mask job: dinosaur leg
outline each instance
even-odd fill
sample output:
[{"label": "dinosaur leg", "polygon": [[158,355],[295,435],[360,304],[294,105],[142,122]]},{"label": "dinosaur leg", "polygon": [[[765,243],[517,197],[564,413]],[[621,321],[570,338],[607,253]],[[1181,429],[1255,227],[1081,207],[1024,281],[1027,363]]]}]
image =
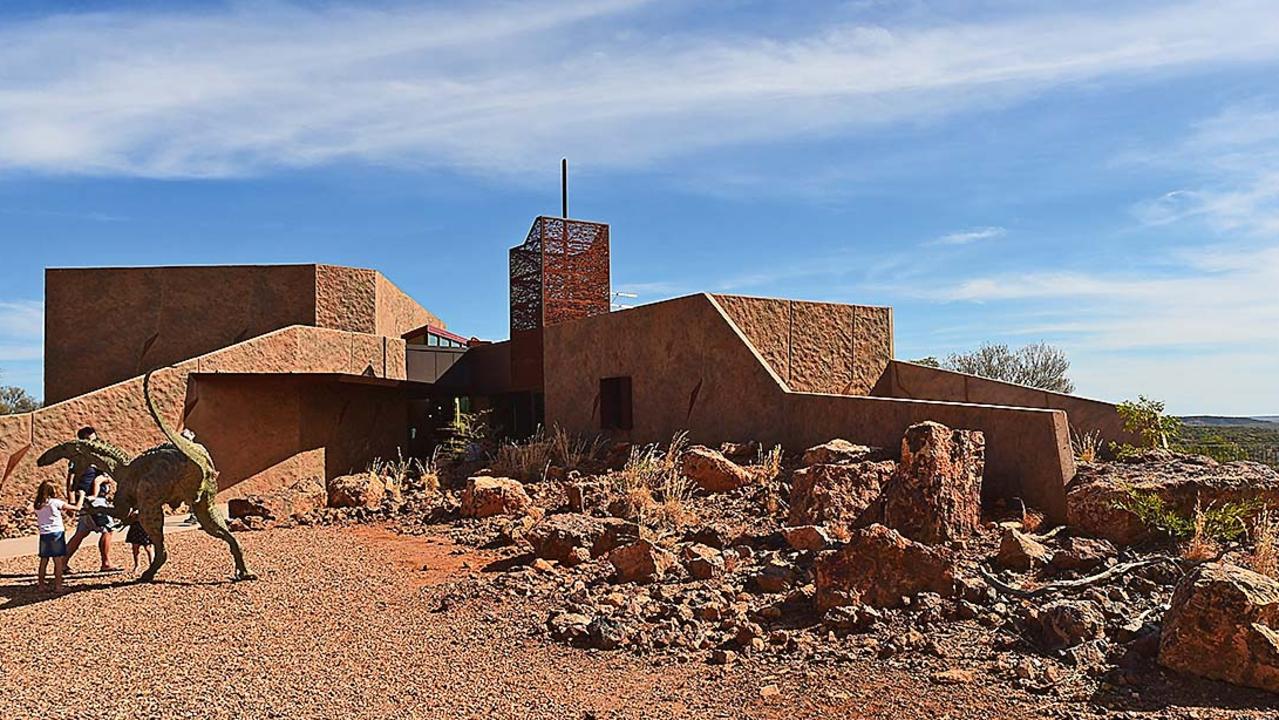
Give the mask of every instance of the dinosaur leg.
[{"label": "dinosaur leg", "polygon": [[140,582],[153,582],[156,573],[167,559],[164,536],[164,520],[162,504],[140,510],[138,520],[152,541],[154,550],[154,558],[147,569],[139,577]]},{"label": "dinosaur leg", "polygon": [[203,498],[195,501],[192,508],[202,529],[208,534],[227,543],[233,556],[236,570],[235,575],[235,580],[247,580],[256,579],[256,575],[250,572],[246,565],[240,545],[228,527],[220,509],[209,498]]}]

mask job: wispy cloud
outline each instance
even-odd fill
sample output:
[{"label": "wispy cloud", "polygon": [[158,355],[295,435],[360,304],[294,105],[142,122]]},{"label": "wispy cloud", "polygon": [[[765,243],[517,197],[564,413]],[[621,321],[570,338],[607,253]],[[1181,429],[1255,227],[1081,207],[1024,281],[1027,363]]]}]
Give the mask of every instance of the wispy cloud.
[{"label": "wispy cloud", "polygon": [[1258,0],[1144,4],[1092,13],[1023,15],[1010,20],[948,25],[846,23],[788,36],[743,35],[740,31],[653,35],[626,26],[639,0],[490,3],[440,11],[409,4],[376,10],[330,4],[314,8],[233,3],[229,9],[156,15],[110,11],[9,23],[0,33],[0,168],[40,172],[161,177],[232,176],[353,159],[365,162],[441,166],[514,175],[564,154],[590,158],[596,166],[640,166],[706,148],[767,139],[808,137],[902,121],[926,120],[1011,101],[1066,84],[1204,65],[1271,60],[1279,57],[1279,6]]},{"label": "wispy cloud", "polygon": [[40,340],[43,336],[44,317],[43,312],[43,303],[36,301],[0,301],[0,338],[15,338]]},{"label": "wispy cloud", "polygon": [[18,384],[39,395],[40,381],[40,362],[43,356],[43,304],[37,301],[20,300],[16,301],[0,301],[0,384]]},{"label": "wispy cloud", "polygon": [[940,246],[956,246],[967,245],[979,241],[1001,237],[1006,234],[1006,229],[998,226],[986,226],[950,233],[928,241],[925,245]]}]

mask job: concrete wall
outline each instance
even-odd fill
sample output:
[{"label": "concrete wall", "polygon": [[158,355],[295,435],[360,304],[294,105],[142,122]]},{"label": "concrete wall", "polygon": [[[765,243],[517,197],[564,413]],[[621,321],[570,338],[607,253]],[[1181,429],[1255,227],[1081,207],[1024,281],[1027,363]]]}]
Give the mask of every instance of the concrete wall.
[{"label": "concrete wall", "polygon": [[393,459],[407,441],[407,399],[398,388],[351,382],[329,375],[192,375],[187,401],[191,409],[185,423],[209,449],[219,469],[220,498],[227,498],[271,491],[308,477],[324,480],[363,469],[375,458]]},{"label": "concrete wall", "polygon": [[849,305],[727,295],[715,295],[715,300],[775,372],[791,390],[852,395],[868,395],[893,356],[892,308]]},{"label": "concrete wall", "polygon": [[[395,338],[425,323],[443,323],[375,271],[324,265],[257,266],[52,269],[46,270],[45,377],[45,403],[52,404],[119,382],[150,370],[171,365],[292,325],[306,325]],[[403,364],[402,355],[389,361]]]},{"label": "concrete wall", "polygon": [[44,387],[46,404],[52,404],[129,378],[149,370],[170,365],[294,324],[315,324],[315,266],[270,266],[47,269],[45,277],[45,332]]},{"label": "concrete wall", "polygon": [[[153,383],[159,409],[175,427],[182,427],[188,415],[197,411],[208,420],[193,428],[198,434],[226,432],[239,427],[245,435],[214,450],[214,461],[222,469],[219,452],[240,453],[239,444],[257,463],[261,457],[270,457],[278,445],[277,428],[266,426],[274,416],[272,405],[283,400],[269,394],[240,406],[236,413],[199,408],[201,395],[191,393],[188,379],[191,374],[270,374],[275,377],[315,375],[404,380],[404,344],[402,340],[307,326],[292,326],[187,361],[157,373]],[[135,377],[24,415],[8,416],[0,420],[0,478],[0,506],[21,505],[43,477],[58,478],[62,468],[37,469],[33,462],[46,448],[73,437],[77,428],[91,423],[103,437],[134,454],[163,441],[144,408],[140,377]],[[230,471],[224,470],[225,483],[253,477],[234,470],[238,461],[229,457]],[[227,398],[210,402],[235,408],[233,391],[226,391]],[[335,461],[320,460],[322,467],[346,461],[344,454]],[[284,408],[285,418],[303,412]],[[380,427],[381,420],[365,429]],[[364,417],[356,411],[350,418]],[[342,425],[330,418],[335,428]]]},{"label": "concrete wall", "polygon": [[1105,442],[1139,443],[1140,439],[1126,430],[1114,404],[979,377],[900,361],[893,361],[881,377],[872,394],[885,397],[910,398],[1063,410],[1067,412],[1072,430],[1078,433],[1097,431]]},{"label": "concrete wall", "polygon": [[1062,411],[790,391],[711,295],[696,295],[546,328],[546,421],[583,435],[599,433],[599,379],[624,375],[632,377],[634,430],[613,435],[637,442],[661,442],[685,428],[696,443],[754,439],[798,450],[836,437],[896,448],[907,426],[930,418],[957,428],[980,429],[987,435],[987,480],[992,493],[1015,494],[1057,519],[1064,519],[1064,486],[1074,473],[1065,415]]}]

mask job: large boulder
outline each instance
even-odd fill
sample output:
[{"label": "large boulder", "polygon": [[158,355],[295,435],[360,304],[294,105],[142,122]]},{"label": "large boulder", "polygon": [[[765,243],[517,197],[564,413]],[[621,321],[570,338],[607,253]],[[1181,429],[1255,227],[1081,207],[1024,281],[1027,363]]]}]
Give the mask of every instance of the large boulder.
[{"label": "large boulder", "polygon": [[833,529],[850,530],[863,522],[863,518],[877,520],[880,513],[877,503],[884,487],[896,471],[897,463],[890,461],[845,464],[818,464],[796,470],[792,476],[788,522],[791,526],[819,525]]},{"label": "large boulder", "polygon": [[884,523],[912,539],[931,544],[962,539],[974,533],[980,526],[981,485],[984,471],[985,439],[980,431],[952,429],[932,421],[916,424],[907,429],[902,441],[901,461],[893,478],[884,490]]},{"label": "large boulder", "polygon": [[1169,610],[1164,615],[1160,640],[1159,663],[1173,670],[1279,693],[1279,581],[1237,566],[1221,563],[1208,563],[1198,567],[1181,580],[1174,592]]},{"label": "large boulder", "polygon": [[1121,506],[1135,494],[1148,494],[1159,499],[1165,507],[1187,517],[1193,516],[1197,500],[1203,508],[1256,499],[1272,507],[1279,507],[1279,472],[1263,464],[1241,461],[1222,464],[1207,457],[1152,450],[1132,459],[1116,462],[1081,464],[1067,492],[1067,522],[1072,527],[1121,545],[1131,544],[1147,537],[1151,531],[1132,513]]},{"label": "large boulder", "polygon": [[954,595],[955,569],[949,550],[929,546],[909,540],[894,530],[876,524],[853,532],[848,542],[840,548],[821,552],[814,564],[816,600],[819,609],[823,611],[835,606],[862,604],[878,607],[893,607],[901,603],[901,598],[923,592],[933,592],[945,596]]},{"label": "large boulder", "polygon": [[339,508],[365,507],[370,508],[380,506],[386,493],[386,485],[382,477],[373,472],[366,472],[338,477],[329,481],[327,488],[328,507]]},{"label": "large boulder", "polygon": [[609,553],[608,558],[615,570],[617,582],[649,583],[661,579],[677,562],[675,555],[647,540],[641,539],[616,548]]},{"label": "large boulder", "polygon": [[893,453],[885,449],[856,444],[843,439],[836,438],[826,443],[807,449],[802,456],[802,463],[804,467],[822,464],[831,464],[852,463],[866,461],[880,461],[894,459]]},{"label": "large boulder", "polygon": [[283,520],[308,513],[325,507],[328,497],[327,490],[321,477],[307,477],[299,480],[287,487],[268,494],[246,496],[239,498],[233,498],[228,501],[228,513],[231,518],[246,518],[257,517],[273,520]]},{"label": "large boulder", "polygon": [[461,514],[467,517],[482,518],[500,515],[520,515],[526,513],[532,502],[520,482],[510,478],[485,476],[475,476],[468,479],[461,498]]},{"label": "large boulder", "polygon": [[753,483],[758,479],[750,471],[728,459],[719,451],[699,445],[687,449],[681,457],[682,473],[703,491],[709,493],[727,492]]}]

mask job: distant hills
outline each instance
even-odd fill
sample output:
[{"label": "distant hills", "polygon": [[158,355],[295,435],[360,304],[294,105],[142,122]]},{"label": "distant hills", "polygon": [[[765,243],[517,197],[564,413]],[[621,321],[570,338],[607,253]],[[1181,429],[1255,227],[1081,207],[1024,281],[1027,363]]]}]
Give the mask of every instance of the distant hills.
[{"label": "distant hills", "polygon": [[1263,427],[1268,428],[1273,425],[1279,426],[1279,415],[1273,415],[1249,417],[1215,416],[1209,415],[1194,415],[1180,417],[1186,425],[1199,426],[1228,427]]}]

